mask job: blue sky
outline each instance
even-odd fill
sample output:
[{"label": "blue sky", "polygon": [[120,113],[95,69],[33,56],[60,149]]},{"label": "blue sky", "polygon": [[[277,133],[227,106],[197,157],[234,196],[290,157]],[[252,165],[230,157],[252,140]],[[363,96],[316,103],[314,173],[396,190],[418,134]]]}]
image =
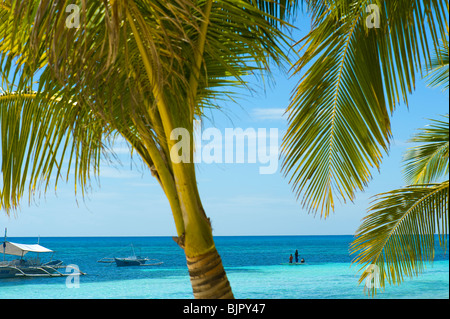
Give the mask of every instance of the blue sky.
[{"label": "blue sky", "polygon": [[[337,204],[335,211],[325,220],[307,213],[296,198],[287,179],[280,173],[281,161],[277,173],[270,175],[259,175],[259,164],[197,164],[197,177],[199,190],[206,213],[211,218],[214,235],[333,235],[354,234],[369,206],[372,196],[404,185],[401,158],[408,146],[406,142],[416,130],[428,124],[427,118],[434,118],[439,114],[448,113],[448,91],[443,94],[439,88],[428,88],[422,80],[418,80],[415,92],[409,97],[409,109],[404,105],[399,106],[392,117],[393,139],[389,155],[385,155],[380,172],[373,170],[373,179],[365,192],[358,192],[354,203]],[[93,189],[84,200],[74,196],[73,180],[60,184],[56,193],[51,191],[31,205],[24,201],[21,210],[14,216],[7,217],[4,212],[0,212],[0,230],[7,226],[9,236],[175,236],[176,232],[169,204],[156,180],[139,163],[138,159],[131,160],[127,146],[119,142],[115,149],[123,164],[110,165],[105,162],[102,166],[99,185],[93,181]],[[287,125],[286,118],[282,116],[298,78],[289,78],[277,70],[274,83],[265,89],[259,84],[254,85],[255,93],[239,97],[239,105],[225,103],[222,110],[211,111],[207,119],[203,120],[204,128],[215,127],[223,132],[225,128],[279,128],[279,146]],[[306,33],[309,21],[305,18],[297,25],[300,29],[295,35],[298,39]]]}]

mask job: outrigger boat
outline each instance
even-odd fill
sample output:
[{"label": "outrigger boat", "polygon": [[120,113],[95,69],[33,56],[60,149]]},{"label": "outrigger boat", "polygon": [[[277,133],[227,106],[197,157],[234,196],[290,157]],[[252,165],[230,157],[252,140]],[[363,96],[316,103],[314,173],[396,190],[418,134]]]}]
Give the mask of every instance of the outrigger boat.
[{"label": "outrigger boat", "polygon": [[[132,252],[132,256],[122,258],[118,257],[105,257],[97,261],[100,263],[115,263],[117,267],[132,266],[153,266],[162,264],[164,263],[155,259],[150,259],[147,257],[142,257],[138,255],[136,255],[134,249],[133,245],[131,245]],[[147,261],[154,261],[151,263],[147,263]]]},{"label": "outrigger boat", "polygon": [[[84,275],[86,274],[73,267],[64,265],[61,260],[52,260],[54,251],[51,250],[38,244],[24,244],[14,243],[6,240],[6,229],[5,232],[5,239],[0,247],[3,252],[3,261],[0,261],[0,278],[29,277],[59,277],[72,275]],[[41,262],[39,255],[41,253],[52,253],[52,256],[48,262]],[[25,255],[29,253],[34,253],[38,254],[35,258],[24,259]],[[6,255],[21,257],[18,259],[6,260]],[[73,268],[76,272],[64,273],[69,268]],[[65,271],[60,270],[65,268]]]},{"label": "outrigger boat", "polygon": [[141,266],[145,264],[150,259],[148,258],[143,258],[140,256],[129,256],[131,257],[119,258],[114,258],[114,260],[116,264],[118,267],[129,266]]}]

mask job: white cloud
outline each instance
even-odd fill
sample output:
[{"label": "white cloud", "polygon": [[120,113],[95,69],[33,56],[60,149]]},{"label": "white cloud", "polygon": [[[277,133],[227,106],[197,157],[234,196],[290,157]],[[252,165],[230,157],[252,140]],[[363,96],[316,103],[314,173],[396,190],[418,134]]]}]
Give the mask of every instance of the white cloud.
[{"label": "white cloud", "polygon": [[283,120],[287,118],[286,113],[285,115],[286,109],[284,108],[256,108],[252,110],[252,115],[258,120]]}]

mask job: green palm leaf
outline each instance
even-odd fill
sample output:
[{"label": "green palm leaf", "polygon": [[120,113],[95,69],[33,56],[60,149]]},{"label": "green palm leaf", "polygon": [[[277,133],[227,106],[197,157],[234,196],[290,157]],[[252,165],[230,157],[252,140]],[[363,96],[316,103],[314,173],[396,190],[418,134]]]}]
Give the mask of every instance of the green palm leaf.
[{"label": "green palm leaf", "polygon": [[46,192],[52,182],[56,188],[59,179],[63,177],[63,171],[67,180],[73,167],[75,178],[75,189],[78,184],[83,194],[89,183],[91,173],[97,174],[101,153],[104,149],[102,139],[107,132],[107,126],[103,126],[101,122],[93,118],[91,113],[80,111],[76,103],[72,103],[55,96],[50,97],[30,91],[26,93],[16,92],[6,92],[0,95],[1,155],[1,173],[0,203],[7,213],[17,209],[25,191],[28,191],[30,201],[39,191],[42,186]]},{"label": "green palm leaf", "polygon": [[[438,184],[415,185],[378,195],[374,203],[369,209],[371,213],[366,217],[356,233],[356,237],[351,246],[351,252],[358,255],[353,262],[363,265],[362,269],[375,264],[378,270],[379,287],[371,286],[369,290],[370,295],[376,293],[376,288],[383,288],[386,282],[398,284],[404,280],[404,276],[416,276],[424,270],[426,262],[433,261],[435,254],[435,234],[439,234],[440,245],[445,249],[447,245],[448,227],[448,211],[449,181]],[[360,283],[370,275],[370,271],[364,271],[360,279]]]},{"label": "green palm leaf", "polygon": [[449,161],[449,129],[448,114],[443,116],[444,120],[432,120],[431,124],[424,128],[409,141],[422,144],[411,148],[406,153],[404,158],[405,164],[405,176],[409,184],[418,184],[429,183],[437,180],[441,177],[448,175]]},{"label": "green palm leaf", "polygon": [[[285,18],[289,18],[295,15],[295,13],[299,5],[302,4],[302,1],[290,0],[251,0],[248,2],[254,2],[259,9],[268,14],[268,21],[278,26],[281,20],[288,20]],[[280,20],[272,18],[277,16]]]},{"label": "green palm leaf", "polygon": [[362,10],[361,6],[350,6],[349,11],[338,20],[331,8],[315,22],[315,27],[304,40],[306,51],[296,66],[296,73],[300,72],[308,63],[312,63],[301,80],[288,110],[290,126],[283,142],[282,150],[286,158],[283,164],[284,173],[291,175],[290,180],[298,196],[304,195],[303,203],[309,210],[319,211],[326,216],[334,209],[334,192],[342,199],[354,199],[354,189],[363,189],[370,179],[370,168],[379,165],[382,155],[377,145],[387,151],[390,133],[388,113],[384,104],[384,94],[379,94],[383,86],[377,85],[382,79],[380,70],[375,67],[366,67],[365,60],[375,61],[379,59],[374,32],[366,35]]},{"label": "green palm leaf", "polygon": [[442,86],[444,91],[449,89],[449,56],[448,37],[448,33],[446,38],[445,36],[442,41],[438,52],[435,56],[431,63],[431,70],[426,76],[428,83],[428,85],[433,87],[438,86]]},{"label": "green palm leaf", "polygon": [[[345,201],[354,199],[356,190],[363,190],[371,178],[371,169],[379,168],[383,154],[388,151],[391,136],[389,114],[402,99],[407,103],[407,95],[413,91],[417,72],[431,64],[430,48],[438,48],[438,39],[445,35],[449,2],[404,0],[398,1],[311,1],[307,5],[313,19],[312,29],[305,38],[300,41],[302,56],[295,65],[294,73],[302,76],[289,107],[289,127],[283,141],[282,150],[284,156],[283,169],[298,197],[303,197],[303,204],[308,210],[322,213],[325,217],[333,210],[336,198]],[[375,3],[379,10],[379,28],[367,29],[367,7]],[[425,26],[429,27],[430,33],[425,32]]]}]

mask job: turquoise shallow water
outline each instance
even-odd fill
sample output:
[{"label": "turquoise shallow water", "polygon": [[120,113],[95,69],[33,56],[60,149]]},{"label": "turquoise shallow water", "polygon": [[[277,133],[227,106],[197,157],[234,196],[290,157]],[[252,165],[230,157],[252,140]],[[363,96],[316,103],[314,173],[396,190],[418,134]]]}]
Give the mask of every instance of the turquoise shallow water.
[{"label": "turquoise shallow water", "polygon": [[[192,293],[183,253],[170,237],[117,237],[111,238],[99,237],[83,238],[41,238],[39,243],[57,252],[54,258],[63,260],[67,264],[74,264],[89,275],[80,277],[79,288],[69,288],[74,282],[67,282],[67,278],[46,278],[6,279],[0,280],[0,298],[105,299],[129,299],[142,298],[171,299],[192,298]],[[215,237],[216,245],[224,264],[236,298],[249,299],[342,299],[368,298],[363,294],[363,285],[358,285],[358,267],[351,265],[352,256],[348,255],[348,247],[353,237],[349,236],[269,236],[265,237]],[[426,271],[418,277],[406,280],[401,286],[387,286],[383,293],[378,294],[376,298],[430,298],[449,299],[449,264],[448,255],[438,254],[434,262],[428,265]],[[96,261],[103,257],[109,257],[115,254],[123,256],[129,255],[126,248],[131,242],[142,255],[161,260],[165,263],[159,266],[118,268],[113,264],[101,264]],[[289,254],[293,253],[298,248],[301,257],[305,258],[307,265],[299,266],[280,265],[287,262]],[[32,238],[9,238],[10,241],[31,244],[37,241]]]}]

